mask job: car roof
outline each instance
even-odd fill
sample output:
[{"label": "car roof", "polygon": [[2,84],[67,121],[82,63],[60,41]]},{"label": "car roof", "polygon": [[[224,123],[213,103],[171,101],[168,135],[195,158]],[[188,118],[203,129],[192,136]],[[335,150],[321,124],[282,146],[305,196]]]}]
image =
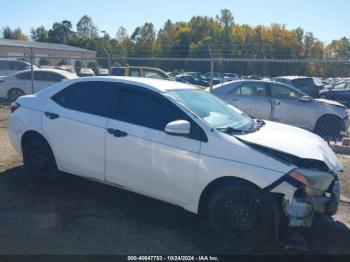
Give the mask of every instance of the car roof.
[{"label": "car roof", "polygon": [[[33,71],[36,72],[51,72],[60,74],[71,78],[75,76],[75,74],[73,73],[71,73],[61,69],[43,68],[34,68]],[[27,69],[25,70],[18,71],[15,73],[11,75],[16,75],[28,72],[31,72],[31,69]],[[11,76],[10,74],[9,76]]]},{"label": "car roof", "polygon": [[120,66],[118,67],[111,67],[112,69],[119,68],[129,68],[142,69],[140,68],[144,69],[147,69],[156,70],[164,72],[164,71],[159,68],[152,67],[140,66]]},{"label": "car roof", "polygon": [[291,80],[300,79],[311,78],[313,77],[303,76],[280,76],[278,77],[274,77],[277,79],[284,79]]},{"label": "car roof", "polygon": [[[216,85],[213,86],[213,88],[218,88],[223,87],[225,86],[234,84],[235,85],[241,83],[272,83],[276,83],[276,82],[268,80],[262,80],[246,79],[239,79],[241,80],[227,81],[229,82],[220,83]],[[279,82],[278,84],[280,84]]]},{"label": "car roof", "polygon": [[150,78],[139,77],[117,76],[97,76],[93,77],[87,77],[70,80],[75,83],[79,82],[92,81],[100,81],[117,82],[121,82],[127,84],[134,85],[138,85],[152,90],[158,92],[166,92],[170,90],[179,89],[198,89],[197,87],[184,83],[173,81],[165,80]]}]

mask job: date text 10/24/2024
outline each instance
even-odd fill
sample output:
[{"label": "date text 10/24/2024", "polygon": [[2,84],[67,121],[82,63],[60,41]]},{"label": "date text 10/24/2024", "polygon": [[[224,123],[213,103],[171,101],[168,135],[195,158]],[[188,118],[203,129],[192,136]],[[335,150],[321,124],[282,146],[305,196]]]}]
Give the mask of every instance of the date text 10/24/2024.
[{"label": "date text 10/24/2024", "polygon": [[129,261],[219,261],[219,258],[215,256],[128,256],[127,259]]}]

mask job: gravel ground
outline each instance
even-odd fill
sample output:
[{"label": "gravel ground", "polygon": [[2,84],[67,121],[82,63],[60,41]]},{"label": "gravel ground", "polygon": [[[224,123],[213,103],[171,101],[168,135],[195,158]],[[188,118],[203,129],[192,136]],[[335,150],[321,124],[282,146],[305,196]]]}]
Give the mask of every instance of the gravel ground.
[{"label": "gravel ground", "polygon": [[[6,127],[6,120],[9,112],[9,108],[0,108],[0,254],[157,254],[232,254],[232,247],[218,240],[202,226],[197,217],[179,208],[151,199],[74,176],[66,175],[56,183],[50,184],[42,184],[29,179],[25,174],[21,158],[12,148],[9,144]],[[350,203],[346,201],[350,198],[350,156],[339,156],[345,169],[340,178],[342,183],[342,202],[337,214],[331,218],[321,216],[315,219],[314,227],[300,231],[307,241],[308,253],[315,254],[350,254]],[[274,250],[269,252],[282,252]]]}]

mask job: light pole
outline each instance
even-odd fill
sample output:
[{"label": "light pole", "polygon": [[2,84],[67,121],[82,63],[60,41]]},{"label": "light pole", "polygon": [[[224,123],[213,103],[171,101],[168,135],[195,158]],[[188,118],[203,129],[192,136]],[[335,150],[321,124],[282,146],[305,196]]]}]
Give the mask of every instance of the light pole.
[{"label": "light pole", "polygon": [[110,69],[111,65],[111,61],[110,56],[107,50],[107,41],[106,43],[107,37],[107,32],[104,30],[103,30],[100,32],[104,34],[104,50],[108,58],[108,69]]}]

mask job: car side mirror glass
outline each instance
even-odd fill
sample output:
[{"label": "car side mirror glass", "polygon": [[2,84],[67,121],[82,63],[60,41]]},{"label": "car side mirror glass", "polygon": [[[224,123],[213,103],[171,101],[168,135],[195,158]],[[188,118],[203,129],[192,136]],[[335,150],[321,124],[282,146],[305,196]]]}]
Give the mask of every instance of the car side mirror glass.
[{"label": "car side mirror glass", "polygon": [[189,121],[183,120],[176,120],[178,121],[174,121],[167,124],[165,128],[165,132],[169,134],[176,135],[185,135],[190,134],[190,130],[191,126]]},{"label": "car side mirror glass", "polygon": [[303,96],[299,98],[300,101],[305,102],[311,102],[311,97],[307,96]]}]

